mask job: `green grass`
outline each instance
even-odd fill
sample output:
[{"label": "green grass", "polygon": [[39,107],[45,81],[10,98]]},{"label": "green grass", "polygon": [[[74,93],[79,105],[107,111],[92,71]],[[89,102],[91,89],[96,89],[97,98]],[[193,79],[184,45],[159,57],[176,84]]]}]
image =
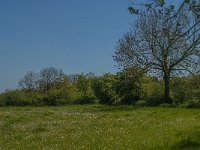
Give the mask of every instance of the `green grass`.
[{"label": "green grass", "polygon": [[196,109],[170,108],[135,108],[130,106],[112,107],[97,105],[83,106],[49,107],[10,107],[0,108],[0,149],[4,150],[9,149],[17,149],[21,150],[26,149],[42,149],[46,150],[53,149],[59,149],[76,150],[83,149],[87,150],[104,149],[122,149],[126,150],[131,149],[188,149],[200,149],[200,110]]}]

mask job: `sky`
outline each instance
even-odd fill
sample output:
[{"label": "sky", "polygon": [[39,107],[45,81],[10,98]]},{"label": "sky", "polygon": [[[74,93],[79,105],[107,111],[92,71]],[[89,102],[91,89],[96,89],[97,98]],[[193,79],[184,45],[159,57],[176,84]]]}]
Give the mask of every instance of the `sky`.
[{"label": "sky", "polygon": [[23,77],[28,71],[33,71],[37,72],[46,67],[50,67],[61,68],[67,74],[95,72],[97,75],[108,72],[115,73],[117,70],[116,64],[113,60],[112,55],[113,55],[116,43],[123,33],[129,30],[130,24],[134,17],[128,12],[129,0],[0,0],[0,92],[4,91],[5,89],[16,88],[18,84],[19,79]]}]

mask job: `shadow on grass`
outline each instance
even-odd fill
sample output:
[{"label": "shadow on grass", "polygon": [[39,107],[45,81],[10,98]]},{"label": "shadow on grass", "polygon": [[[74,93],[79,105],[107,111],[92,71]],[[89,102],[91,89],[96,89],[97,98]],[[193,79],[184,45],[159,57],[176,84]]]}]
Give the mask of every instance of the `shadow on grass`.
[{"label": "shadow on grass", "polygon": [[183,132],[181,135],[181,140],[177,143],[174,145],[173,145],[171,149],[176,150],[191,150],[189,149],[193,150],[200,149],[200,130],[196,130],[198,131],[194,131],[188,134],[189,133],[185,133],[185,138]]}]

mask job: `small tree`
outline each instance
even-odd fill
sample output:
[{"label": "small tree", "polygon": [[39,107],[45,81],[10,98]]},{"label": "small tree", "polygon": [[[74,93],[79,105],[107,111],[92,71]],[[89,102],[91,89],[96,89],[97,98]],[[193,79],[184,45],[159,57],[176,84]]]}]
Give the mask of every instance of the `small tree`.
[{"label": "small tree", "polygon": [[35,72],[31,71],[27,72],[27,73],[23,78],[19,80],[19,84],[18,82],[20,88],[28,90],[29,91],[38,89],[37,88],[38,80],[38,76]]},{"label": "small tree", "polygon": [[95,79],[95,74],[93,73],[82,74],[84,73],[77,75],[77,76],[76,80],[75,85],[79,92],[82,93],[83,97],[94,97],[94,93],[92,87],[93,80]]},{"label": "small tree", "polygon": [[145,8],[141,10],[130,7],[129,10],[133,13],[138,14],[138,18],[132,26],[131,31],[125,33],[116,46],[116,50],[114,55],[114,59],[119,65],[124,67],[135,66],[139,67],[151,74],[154,74],[162,76],[165,84],[165,96],[164,94],[165,103],[171,103],[170,94],[170,79],[173,75],[178,74],[184,74],[187,72],[194,74],[200,70],[200,33],[199,2],[195,1],[192,3],[186,0],[177,8],[173,5],[167,5],[164,0],[152,0],[151,3],[144,4]]},{"label": "small tree", "polygon": [[47,91],[57,82],[59,82],[59,80],[63,80],[65,76],[62,70],[60,69],[58,69],[51,67],[47,68],[44,68],[44,69],[40,71],[39,78],[39,87],[40,91]]}]

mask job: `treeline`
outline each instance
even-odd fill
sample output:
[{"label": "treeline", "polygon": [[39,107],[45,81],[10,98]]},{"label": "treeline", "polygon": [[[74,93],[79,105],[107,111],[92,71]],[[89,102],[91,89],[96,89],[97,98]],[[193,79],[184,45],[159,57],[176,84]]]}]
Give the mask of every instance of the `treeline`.
[{"label": "treeline", "polygon": [[170,84],[171,88],[170,95],[173,102],[172,104],[164,104],[164,98],[163,100],[164,90],[164,83],[161,79],[149,76],[142,72],[142,70],[138,68],[127,68],[121,71],[116,74],[105,74],[97,77],[94,73],[82,74],[66,75],[61,69],[57,69],[52,67],[42,69],[39,73],[31,72],[33,71],[28,72],[23,78],[19,80],[19,88],[12,90],[7,90],[0,95],[0,106],[51,106],[75,104],[90,104],[97,103],[109,105],[126,105],[133,104],[139,106],[172,106],[195,107],[200,107],[200,75],[184,77],[175,77],[171,80]]}]

